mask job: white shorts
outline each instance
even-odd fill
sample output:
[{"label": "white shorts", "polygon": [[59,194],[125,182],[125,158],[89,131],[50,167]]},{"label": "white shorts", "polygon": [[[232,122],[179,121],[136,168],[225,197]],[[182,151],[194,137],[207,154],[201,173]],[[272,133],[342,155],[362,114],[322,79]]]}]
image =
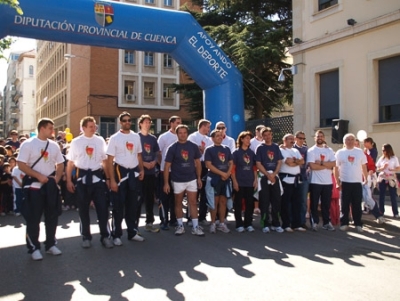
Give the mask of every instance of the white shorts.
[{"label": "white shorts", "polygon": [[175,194],[179,194],[185,191],[185,190],[189,192],[196,192],[198,191],[197,180],[191,180],[193,181],[185,182],[172,182],[174,193]]}]

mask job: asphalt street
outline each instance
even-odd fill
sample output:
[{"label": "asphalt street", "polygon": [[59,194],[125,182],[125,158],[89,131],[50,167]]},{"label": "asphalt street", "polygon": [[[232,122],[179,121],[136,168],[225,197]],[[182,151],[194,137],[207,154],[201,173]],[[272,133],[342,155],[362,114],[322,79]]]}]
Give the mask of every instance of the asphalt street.
[{"label": "asphalt street", "polygon": [[[146,238],[146,242],[132,242],[123,237],[123,246],[106,249],[100,244],[94,209],[92,211],[92,233],[96,233],[90,249],[82,249],[80,245],[78,212],[74,211],[62,212],[57,231],[58,247],[64,252],[59,257],[45,254],[41,262],[34,262],[27,253],[25,243],[25,225],[22,217],[8,216],[0,217],[0,300],[149,300],[271,300],[399,300],[397,289],[400,266],[400,221],[387,217],[387,225],[377,225],[370,215],[363,215],[365,232],[357,233],[352,226],[348,232],[321,230],[317,232],[308,231],[304,233],[262,233],[257,216],[254,222],[256,233],[235,233],[234,228],[233,214],[229,215],[231,233],[209,234],[206,226],[206,237],[195,237],[190,232],[190,228],[186,226],[186,233],[181,237],[174,236],[173,229],[156,233],[145,232],[142,223],[140,231]],[[44,224],[41,228],[41,241],[44,240]],[[386,212],[392,213],[388,202]],[[144,223],[144,214],[140,220]]]}]

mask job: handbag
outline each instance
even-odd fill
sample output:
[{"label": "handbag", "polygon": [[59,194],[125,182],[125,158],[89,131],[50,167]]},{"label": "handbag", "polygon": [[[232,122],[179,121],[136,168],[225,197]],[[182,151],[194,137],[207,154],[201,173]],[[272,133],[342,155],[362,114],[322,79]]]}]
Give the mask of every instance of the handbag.
[{"label": "handbag", "polygon": [[[36,179],[30,176],[26,175],[22,178],[22,188],[24,188],[26,186],[30,186]],[[49,144],[49,142],[48,140],[46,146],[44,150],[41,154],[41,155],[33,164],[30,168],[33,169],[34,166],[39,162],[46,152]]]}]

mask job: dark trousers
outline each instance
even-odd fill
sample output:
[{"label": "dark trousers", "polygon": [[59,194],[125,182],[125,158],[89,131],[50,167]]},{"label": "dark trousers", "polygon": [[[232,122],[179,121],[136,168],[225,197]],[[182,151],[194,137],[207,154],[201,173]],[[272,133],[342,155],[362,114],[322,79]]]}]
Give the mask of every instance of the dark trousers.
[{"label": "dark trousers", "polygon": [[102,181],[97,182],[90,185],[85,185],[79,180],[76,186],[76,193],[78,197],[78,203],[80,222],[80,229],[83,240],[91,240],[92,236],[90,230],[90,217],[89,213],[91,200],[94,202],[95,208],[97,215],[98,223],[100,230],[101,240],[102,242],[103,238],[110,237],[110,232],[108,220],[109,216],[108,201],[106,193],[107,193],[106,184]]},{"label": "dark trousers", "polygon": [[[159,176],[160,181],[161,193],[161,200],[162,206],[160,207],[160,211],[159,213],[160,219],[163,224],[174,223],[178,220],[176,220],[175,207],[175,201],[173,189],[173,185],[171,183],[171,179],[169,184],[170,188],[170,193],[166,194],[163,190],[164,185],[164,181],[163,172],[160,172],[160,178]],[[170,176],[169,179],[171,178]]]},{"label": "dark trousers", "polygon": [[[236,225],[236,228],[241,227],[248,227],[252,225],[252,218],[254,207],[254,203],[253,196],[254,188],[252,187],[239,187],[239,191],[235,191],[234,205]],[[243,198],[245,201],[245,208],[244,221],[243,223],[242,214],[242,202]]]},{"label": "dark trousers", "polygon": [[14,191],[14,197],[15,201],[14,212],[17,213],[21,213],[21,209],[23,197],[23,189],[21,188],[15,188]]},{"label": "dark trousers", "polygon": [[156,185],[156,178],[154,174],[152,175],[145,175],[143,181],[141,181],[141,187],[142,185],[140,202],[137,213],[137,217],[138,221],[141,213],[141,206],[143,202],[145,204],[146,214],[146,224],[150,224],[154,223],[155,219],[154,218],[154,200]]},{"label": "dark trousers", "polygon": [[[268,184],[268,178],[264,175],[261,180],[261,190],[259,193],[259,199],[260,205],[259,203],[261,214],[261,221],[262,227],[270,226],[279,227],[280,225],[279,216],[280,212],[281,194],[279,180],[277,176],[273,185]],[[272,223],[270,223],[269,218],[269,208],[271,205],[271,211]]]},{"label": "dark trousers", "polygon": [[207,176],[208,170],[205,166],[204,162],[201,162],[202,166],[201,178],[202,180],[202,187],[199,191],[198,189],[199,205],[199,221],[201,221],[206,220],[206,216],[208,211],[207,203],[207,199],[205,189]]},{"label": "dark trousers", "polygon": [[352,183],[342,182],[341,212],[341,217],[340,219],[341,225],[349,225],[349,211],[351,205],[352,214],[355,226],[362,226],[361,218],[362,214],[361,204],[362,202],[362,183]]},{"label": "dark trousers", "polygon": [[330,223],[330,207],[331,203],[332,193],[333,184],[324,185],[318,184],[310,184],[310,198],[311,220],[311,225],[318,225],[319,221],[318,206],[319,200],[321,200],[321,212],[323,221],[323,225]]},{"label": "dark trousers", "polygon": [[397,215],[399,214],[397,200],[397,191],[396,187],[392,187],[387,184],[385,180],[384,180],[379,183],[379,208],[382,213],[382,215],[385,211],[385,205],[386,187],[388,187],[389,191],[393,215]]},{"label": "dark trousers", "polygon": [[[130,239],[137,234],[137,221],[138,219],[137,214],[140,203],[139,195],[140,191],[138,182],[135,189],[130,189],[128,180],[119,183],[118,193],[111,192],[111,198],[113,199],[112,222],[112,234],[114,238],[120,238],[122,235],[122,221],[124,218],[127,228],[128,239]],[[136,182],[140,181],[136,177]]]},{"label": "dark trousers", "polygon": [[284,192],[282,196],[281,203],[281,210],[282,228],[286,228],[291,226],[293,228],[297,228],[301,226],[301,221],[300,217],[301,211],[301,204],[302,206],[301,200],[297,198],[297,189],[294,184],[289,184],[283,181],[282,182]]},{"label": "dark trousers", "polygon": [[29,253],[33,253],[36,250],[40,250],[39,234],[40,230],[40,224],[42,215],[44,212],[46,237],[45,248],[47,250],[55,245],[55,237],[58,220],[58,212],[55,206],[53,206],[54,200],[49,200],[43,185],[41,189],[26,189],[25,193],[29,194],[23,201],[22,209],[23,215],[26,221],[26,242]]}]

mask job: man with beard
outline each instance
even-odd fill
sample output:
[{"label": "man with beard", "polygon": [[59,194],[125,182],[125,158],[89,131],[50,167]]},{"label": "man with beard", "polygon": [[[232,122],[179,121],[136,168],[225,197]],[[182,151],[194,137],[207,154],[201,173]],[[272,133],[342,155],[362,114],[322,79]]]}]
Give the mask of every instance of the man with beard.
[{"label": "man with beard", "polygon": [[326,146],[325,137],[324,133],[319,129],[315,134],[314,140],[316,144],[308,150],[307,157],[308,155],[308,160],[307,160],[311,170],[310,191],[310,203],[311,217],[310,219],[313,231],[318,231],[319,218],[318,207],[319,200],[321,200],[321,211],[323,222],[322,228],[329,231],[335,231],[335,230],[330,221],[330,209],[333,185],[332,178],[332,170],[336,165],[335,155],[332,149]]},{"label": "man with beard", "polygon": [[178,125],[176,128],[176,132],[178,139],[178,141],[170,145],[166,154],[164,170],[164,185],[163,189],[166,194],[170,193],[169,177],[171,176],[171,180],[175,197],[175,212],[178,224],[175,231],[175,235],[182,235],[185,231],[183,224],[183,217],[182,204],[184,195],[186,191],[189,206],[190,214],[192,221],[192,235],[204,236],[202,229],[198,225],[197,200],[197,190],[202,187],[201,174],[201,166],[200,159],[201,155],[197,145],[192,142],[187,140],[189,128],[185,125]]},{"label": "man with beard", "polygon": [[113,203],[113,219],[112,224],[113,244],[120,247],[122,244],[121,238],[122,234],[122,221],[124,217],[127,228],[128,240],[143,242],[144,238],[138,234],[137,214],[139,203],[139,191],[140,185],[139,181],[143,180],[144,175],[142,157],[142,148],[140,138],[138,134],[131,131],[131,116],[128,112],[124,112],[119,115],[119,119],[121,127],[120,131],[111,136],[107,148],[108,164],[108,168],[110,176],[110,192]]}]

